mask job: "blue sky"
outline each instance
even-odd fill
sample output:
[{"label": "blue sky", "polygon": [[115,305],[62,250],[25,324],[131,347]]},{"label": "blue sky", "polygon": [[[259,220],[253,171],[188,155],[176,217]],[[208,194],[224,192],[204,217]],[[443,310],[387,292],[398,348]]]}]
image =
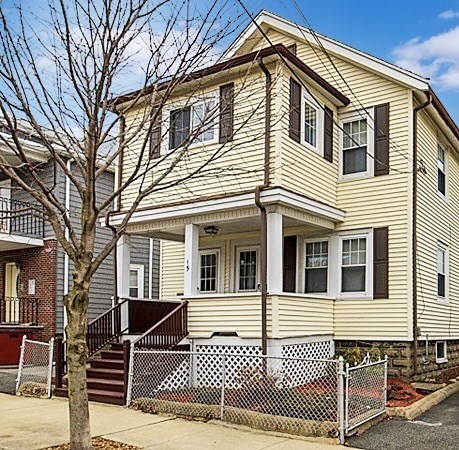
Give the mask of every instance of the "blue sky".
[{"label": "blue sky", "polygon": [[[296,0],[299,6],[314,29],[319,32],[388,61],[393,62],[422,75],[431,78],[432,86],[443,102],[455,121],[459,124],[459,0],[387,0],[383,2],[368,0]],[[305,25],[292,0],[245,0],[246,6],[255,14],[261,9],[268,10],[300,24]]]}]

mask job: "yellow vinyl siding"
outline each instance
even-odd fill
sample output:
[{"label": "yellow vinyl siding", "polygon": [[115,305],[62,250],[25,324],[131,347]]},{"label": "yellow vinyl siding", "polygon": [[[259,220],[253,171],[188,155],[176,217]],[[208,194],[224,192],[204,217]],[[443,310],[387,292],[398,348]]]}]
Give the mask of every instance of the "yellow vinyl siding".
[{"label": "yellow vinyl siding", "polygon": [[291,295],[286,294],[277,296],[278,312],[278,333],[273,337],[280,338],[333,334],[333,322],[334,300],[325,298],[314,298],[309,296]]},{"label": "yellow vinyl siding", "polygon": [[[442,136],[437,127],[427,116],[425,112],[420,112],[418,122],[419,139],[418,144],[419,159],[423,161],[427,173],[418,173],[417,219],[418,229],[417,249],[418,269],[418,326],[421,330],[421,338],[425,338],[427,333],[430,339],[455,337],[459,335],[459,222],[458,218],[459,204],[459,165],[456,149],[452,148]],[[447,245],[449,256],[449,295],[446,304],[439,303],[437,295],[437,254],[438,242]],[[446,151],[447,166],[447,201],[442,197],[437,188],[437,147],[439,139]]]},{"label": "yellow vinyl siding", "polygon": [[184,244],[179,242],[167,241],[162,240],[161,244],[160,280],[160,291],[159,300],[177,300],[179,295],[183,295],[184,283]]},{"label": "yellow vinyl siding", "polygon": [[[248,74],[242,71],[225,82],[234,81],[235,85],[234,112],[234,140],[223,146],[217,142],[206,144],[194,143],[174,169],[161,183],[161,189],[156,191],[141,203],[142,207],[154,207],[166,204],[226,194],[232,194],[252,190],[263,182],[264,158],[264,138],[265,128],[264,124],[265,106],[265,78],[261,71],[257,69]],[[125,152],[123,172],[124,180],[137,164],[141,144],[145,135],[139,137]],[[143,187],[160,178],[170,166],[179,150],[173,153],[147,174]],[[139,190],[140,181],[132,184],[123,194],[122,205],[129,205]],[[163,112],[164,120],[171,110],[187,101],[182,95],[170,100]],[[204,91],[196,92],[196,96],[211,92],[218,92],[219,85],[214,82]],[[133,111],[126,119],[127,127],[136,120]],[[277,77],[272,67],[274,85],[276,86]],[[191,178],[183,182],[183,178],[196,172]],[[218,142],[218,116],[215,132]],[[193,96],[193,92],[186,95]],[[272,174],[274,178],[274,167]]]}]

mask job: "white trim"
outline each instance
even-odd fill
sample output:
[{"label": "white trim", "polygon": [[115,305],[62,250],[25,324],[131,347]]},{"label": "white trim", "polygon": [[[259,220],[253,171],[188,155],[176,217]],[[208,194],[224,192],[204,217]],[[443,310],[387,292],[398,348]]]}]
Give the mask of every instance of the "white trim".
[{"label": "white trim", "polygon": [[[345,181],[364,178],[369,178],[374,176],[374,130],[370,124],[370,123],[374,123],[374,108],[370,108],[367,110],[353,111],[340,116],[339,145],[339,181]],[[344,138],[344,124],[351,122],[357,121],[360,120],[367,120],[367,137],[366,160],[366,171],[348,174],[344,174],[343,168],[344,160],[344,150],[343,146]]]},{"label": "white trim", "polygon": [[[307,148],[317,153],[323,157],[324,147],[324,110],[322,106],[310,95],[306,89],[302,85],[302,100],[300,110],[300,129],[301,143]],[[305,118],[305,103],[316,111],[316,127],[315,131],[316,145],[314,146],[306,141]]]},{"label": "white trim", "polygon": [[[144,286],[145,276],[144,278],[145,270],[145,266],[142,264],[130,264],[129,267],[129,272],[134,271],[138,272],[137,273],[137,285],[136,287],[138,291],[138,295],[135,297],[130,296],[130,298],[144,298]],[[129,276],[129,295],[130,293],[130,289],[135,287],[131,286],[130,279],[130,273]]]},{"label": "white trim", "polygon": [[149,263],[148,284],[148,297],[150,300],[153,299],[153,252],[154,242],[152,238],[150,238],[149,241]]},{"label": "white trim", "polygon": [[[215,199],[214,199],[148,209],[136,211],[129,222],[131,224],[189,216],[237,209],[255,205],[255,193],[247,193]],[[343,222],[345,218],[345,211],[286,190],[281,188],[275,188],[267,190],[261,192],[261,202],[266,205],[277,203],[317,215],[336,222]],[[114,226],[120,225],[126,213],[121,212],[110,216],[110,224]],[[105,219],[101,219],[101,224],[105,225]]]},{"label": "white trim", "polygon": [[[426,90],[430,87],[427,79],[402,68],[394,65],[318,33],[315,33],[319,38],[322,44],[326,50],[383,75],[415,89]],[[317,46],[317,42],[308,29],[300,26],[290,21],[265,10],[263,10],[254,18],[259,27],[264,24],[268,27],[276,28],[284,33],[288,33],[301,41],[308,40],[313,46]],[[225,59],[231,58],[248,38],[257,30],[257,26],[251,23],[239,36],[223,55]]]},{"label": "white trim", "polygon": [[[448,362],[447,347],[447,345],[446,341],[436,341],[435,344],[435,353],[436,363],[444,363]],[[445,356],[441,358],[438,357],[438,344],[442,344],[444,347],[444,354]]]}]

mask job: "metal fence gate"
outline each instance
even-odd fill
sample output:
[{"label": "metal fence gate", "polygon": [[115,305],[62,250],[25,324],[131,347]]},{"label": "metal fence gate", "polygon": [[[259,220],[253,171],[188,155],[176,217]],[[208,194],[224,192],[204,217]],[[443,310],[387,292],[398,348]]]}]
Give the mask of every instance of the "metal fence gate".
[{"label": "metal fence gate", "polygon": [[346,386],[345,427],[346,434],[360,425],[386,412],[387,389],[387,370],[388,362],[387,357],[383,360],[365,363],[351,368],[347,363],[345,372]]},{"label": "metal fence gate", "polygon": [[25,393],[41,396],[46,395],[49,399],[52,394],[52,388],[51,384],[52,380],[54,338],[51,338],[49,342],[42,342],[30,340],[24,335],[22,342],[17,380],[16,381],[16,393]]}]

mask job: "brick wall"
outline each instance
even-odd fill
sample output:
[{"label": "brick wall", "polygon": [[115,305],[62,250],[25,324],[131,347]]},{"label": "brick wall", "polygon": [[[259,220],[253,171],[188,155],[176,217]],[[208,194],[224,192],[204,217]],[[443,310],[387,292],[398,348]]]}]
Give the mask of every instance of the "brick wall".
[{"label": "brick wall", "polygon": [[[4,296],[5,284],[5,264],[8,263],[19,261],[21,268],[19,276],[18,291],[18,296],[28,298],[39,298],[38,320],[38,324],[43,326],[42,340],[47,340],[56,333],[56,293],[57,241],[53,240],[46,240],[43,247],[37,247],[19,250],[12,250],[0,252],[0,296]],[[35,295],[28,295],[29,283],[31,279],[35,280]]]},{"label": "brick wall", "polygon": [[419,381],[424,380],[447,381],[448,379],[459,375],[459,340],[448,340],[447,343],[447,351],[448,361],[444,363],[436,363],[435,346],[435,341],[429,342],[428,351],[426,354],[426,345],[425,341],[419,341],[418,346],[418,366],[416,375],[414,372],[414,360],[413,362],[414,348],[412,342],[382,342],[378,341],[370,342],[340,341],[335,341],[336,354],[344,353],[347,349],[357,346],[363,349],[375,347],[379,349],[382,355],[387,355],[389,358],[389,376],[396,376],[405,379],[410,379]]}]

